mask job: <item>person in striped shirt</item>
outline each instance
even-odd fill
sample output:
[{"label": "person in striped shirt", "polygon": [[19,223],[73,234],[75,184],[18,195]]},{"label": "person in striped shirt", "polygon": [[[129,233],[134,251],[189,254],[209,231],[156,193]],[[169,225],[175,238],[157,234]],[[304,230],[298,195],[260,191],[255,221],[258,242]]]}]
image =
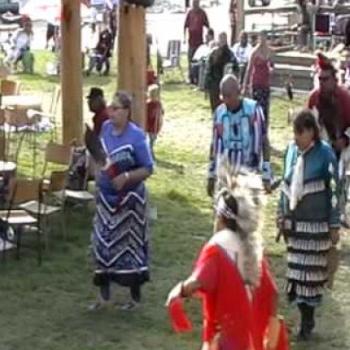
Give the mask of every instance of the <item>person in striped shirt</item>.
[{"label": "person in striped shirt", "polygon": [[207,190],[209,196],[213,196],[217,174],[217,166],[222,157],[227,157],[232,166],[238,171],[242,168],[246,168],[253,171],[262,172],[262,179],[266,190],[269,192],[271,188],[272,173],[269,158],[269,148],[266,138],[266,133],[265,120],[262,108],[253,99],[240,97],[240,91],[239,82],[235,76],[231,74],[227,74],[222,79],[220,85],[220,90],[223,103],[218,106],[215,111],[213,117],[213,133],[210,151],[210,160]]}]

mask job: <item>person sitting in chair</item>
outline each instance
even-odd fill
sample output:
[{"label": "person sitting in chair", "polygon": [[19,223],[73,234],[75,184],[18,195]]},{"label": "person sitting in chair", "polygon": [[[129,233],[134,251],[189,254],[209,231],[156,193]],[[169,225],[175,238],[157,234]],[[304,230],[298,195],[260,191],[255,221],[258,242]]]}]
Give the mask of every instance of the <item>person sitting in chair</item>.
[{"label": "person sitting in chair", "polygon": [[210,52],[214,49],[216,44],[214,34],[214,30],[210,28],[207,33],[205,38],[205,42],[203,44],[198,47],[193,56],[191,63],[191,75],[193,79],[193,82],[197,85],[199,85],[200,75],[200,71],[201,65],[205,67],[206,61],[209,56]]},{"label": "person sitting in chair", "polygon": [[6,64],[13,64],[15,69],[17,69],[18,62],[22,61],[24,68],[24,72],[31,73],[33,72],[34,59],[33,55],[30,51],[30,46],[33,34],[32,27],[32,21],[27,17],[23,23],[23,27],[18,30],[15,34],[13,38],[12,46],[5,60]]},{"label": "person sitting in chair", "polygon": [[113,45],[113,38],[112,34],[107,27],[100,33],[98,42],[96,47],[93,53],[90,57],[89,67],[87,73],[88,76],[95,67],[96,67],[97,72],[101,74],[103,65],[105,65],[104,75],[108,75],[110,70],[110,58],[112,55],[111,53]]}]

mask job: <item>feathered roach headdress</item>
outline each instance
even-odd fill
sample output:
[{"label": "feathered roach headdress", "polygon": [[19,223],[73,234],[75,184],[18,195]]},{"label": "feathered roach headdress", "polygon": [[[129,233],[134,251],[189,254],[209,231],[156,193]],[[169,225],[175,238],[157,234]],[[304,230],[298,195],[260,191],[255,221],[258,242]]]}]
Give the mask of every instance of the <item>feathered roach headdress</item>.
[{"label": "feathered roach headdress", "polygon": [[263,188],[261,178],[257,175],[247,171],[240,170],[239,173],[232,167],[226,159],[220,162],[218,174],[217,191],[215,202],[216,215],[224,217],[226,219],[235,221],[236,227],[235,233],[240,237],[242,243],[244,256],[244,277],[252,286],[257,286],[259,282],[260,270],[260,263],[262,256],[262,241],[260,229],[262,222],[261,214],[262,202],[262,192]]},{"label": "feathered roach headdress", "polygon": [[321,52],[319,52],[315,55],[317,55],[317,68],[320,70],[332,70],[335,74],[337,70],[334,66],[332,60],[325,55]]}]

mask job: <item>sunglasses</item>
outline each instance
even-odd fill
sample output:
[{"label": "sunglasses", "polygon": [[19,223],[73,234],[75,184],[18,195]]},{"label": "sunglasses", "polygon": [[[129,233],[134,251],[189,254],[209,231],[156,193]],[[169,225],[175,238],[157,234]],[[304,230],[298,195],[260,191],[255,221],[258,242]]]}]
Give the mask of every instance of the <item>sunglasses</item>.
[{"label": "sunglasses", "polygon": [[328,81],[331,77],[330,76],[324,77],[319,76],[321,77],[318,78],[320,82],[324,82]]},{"label": "sunglasses", "polygon": [[120,106],[116,106],[112,105],[108,107],[109,109],[115,111],[127,109],[126,107]]}]

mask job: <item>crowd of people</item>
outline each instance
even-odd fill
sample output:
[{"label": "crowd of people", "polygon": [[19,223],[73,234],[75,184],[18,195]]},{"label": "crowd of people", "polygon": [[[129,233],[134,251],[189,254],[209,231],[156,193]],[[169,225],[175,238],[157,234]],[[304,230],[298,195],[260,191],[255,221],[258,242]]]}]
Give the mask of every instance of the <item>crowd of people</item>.
[{"label": "crowd of people", "polygon": [[[238,43],[234,43],[232,49],[228,46],[226,33],[220,33],[218,43],[213,38],[205,43],[211,46],[206,58],[207,85],[213,116],[213,134],[211,143],[208,182],[208,194],[213,197],[215,212],[214,236],[203,248],[191,276],[174,287],[168,297],[169,308],[181,307],[181,300],[199,292],[204,302],[204,318],[203,349],[248,349],[249,338],[255,349],[271,349],[262,344],[254,324],[264,312],[255,305],[260,293],[267,293],[273,299],[278,291],[262,256],[249,264],[259,271],[261,280],[254,286],[244,265],[258,251],[256,241],[252,238],[250,247],[245,246],[249,235],[258,235],[259,229],[254,226],[256,217],[250,216],[247,207],[247,197],[254,200],[254,195],[244,194],[239,181],[240,173],[248,170],[261,175],[262,185],[266,192],[271,192],[273,181],[270,160],[270,148],[268,136],[271,76],[273,72],[273,52],[269,46],[265,33],[261,34],[258,43],[254,46],[248,45],[247,33],[242,32]],[[298,340],[309,341],[315,327],[315,308],[320,305],[325,287],[332,286],[338,258],[339,233],[344,215],[344,170],[349,164],[349,119],[347,113],[350,96],[349,90],[338,81],[336,68],[325,55],[319,53],[316,68],[317,85],[308,98],[306,107],[296,114],[293,121],[294,140],[288,144],[285,154],[280,196],[276,218],[278,230],[278,241],[283,236],[287,250],[286,293],[289,301],[297,306],[300,314]],[[185,23],[185,30],[195,35],[202,35],[204,27],[211,28],[199,2],[195,0]],[[286,348],[286,339],[281,326],[279,336],[273,349]],[[185,317],[183,309],[172,314],[175,327],[178,318]],[[272,319],[276,312],[266,299],[267,314]],[[222,161],[229,164],[232,173],[222,168]],[[241,278],[240,282],[231,280],[238,273]],[[239,295],[241,286],[246,286],[246,291]],[[247,301],[251,311],[244,310]],[[231,64],[231,71],[227,72],[227,64]],[[191,47],[189,58],[196,49]],[[189,80],[194,72],[189,69]],[[252,189],[246,182],[244,188]],[[242,318],[244,314],[252,323]],[[269,277],[264,281],[265,271]],[[237,324],[238,317],[243,324]],[[254,208],[258,214],[258,205]],[[231,290],[233,282],[236,288]]]},{"label": "crowd of people", "polygon": [[[82,23],[82,45],[83,67],[84,73],[88,76],[94,71],[101,75],[109,75],[110,69],[110,62],[112,57],[117,31],[117,12],[116,5],[113,7],[104,9],[99,16],[103,18],[98,18],[97,14],[93,15],[90,21]],[[14,33],[10,32],[6,40],[1,43],[1,49],[5,56],[4,63],[7,67],[16,71],[18,70],[18,63],[22,64],[24,73],[32,74],[34,71],[35,58],[31,48],[35,35],[31,18],[25,15],[21,15],[18,20],[19,28]],[[59,75],[60,71],[61,38],[60,23],[56,20],[49,20],[47,24],[45,48],[55,53],[55,58],[54,62],[47,62],[47,73],[50,75]],[[95,7],[90,8],[95,11]]]},{"label": "crowd of people", "polygon": [[[270,87],[270,51],[263,35],[258,45],[253,49],[246,73],[254,76],[254,65],[258,65],[260,76],[255,80],[256,100],[241,95],[246,83],[232,73],[224,74],[219,83],[220,101],[214,112],[208,179],[208,193],[213,199],[215,216],[213,237],[204,245],[191,275],[171,290],[166,303],[174,328],[179,330],[189,321],[183,309],[182,300],[198,294],[203,298],[204,308],[203,350],[288,349],[288,332],[282,318],[278,314],[277,300],[279,292],[268,264],[268,252],[264,251],[261,230],[261,193],[271,191],[271,180],[264,172],[271,174],[269,159],[269,145],[266,141],[268,117],[264,98],[259,97],[259,91]],[[338,243],[341,224],[341,192],[339,170],[343,153],[350,144],[346,129],[350,126],[346,112],[350,99],[350,92],[337,82],[335,69],[331,62],[320,55],[317,73],[320,85],[309,96],[306,108],[297,113],[293,121],[294,140],[288,144],[284,159],[283,178],[276,219],[279,235],[285,240],[287,266],[285,291],[289,301],[297,306],[300,313],[300,323],[297,336],[300,341],[310,341],[315,327],[315,308],[321,304],[324,290],[334,277],[330,259]],[[162,108],[159,102],[159,85],[151,85],[149,91],[149,109],[158,108],[157,116],[152,119],[154,130],[146,129],[151,140],[147,142],[146,134],[131,120],[131,98],[125,91],[116,93],[108,107],[99,88],[92,89],[88,97],[90,109],[95,112],[94,129],[99,136],[108,161],[97,173],[97,203],[92,236],[92,248],[95,265],[93,282],[99,289],[97,302],[90,309],[100,308],[109,303],[111,298],[111,284],[115,283],[130,288],[131,301],[121,306],[125,310],[135,309],[141,301],[141,286],[149,280],[149,227],[147,211],[148,202],[145,181],[152,173],[155,161],[152,156],[153,132],[158,132],[162,122]]]},{"label": "crowd of people", "polygon": [[[278,288],[270,270],[261,232],[261,196],[274,190],[274,179],[270,161],[269,127],[271,123],[269,115],[271,79],[273,71],[273,52],[268,43],[266,33],[262,32],[257,43],[250,43],[246,32],[241,32],[238,41],[229,43],[227,32],[219,33],[217,42],[205,11],[201,9],[199,0],[194,0],[184,23],[185,37],[188,33],[188,78],[190,83],[199,84],[201,71],[201,60],[205,61],[204,88],[208,91],[213,119],[212,139],[207,141],[210,147],[207,192],[214,204],[214,221],[213,236],[203,247],[191,275],[172,289],[166,302],[174,327],[186,317],[182,308],[182,300],[197,294],[203,298],[204,308],[203,350],[285,350],[289,348],[287,331],[284,322],[278,315]],[[330,268],[330,251],[336,251],[342,219],[342,170],[349,161],[350,91],[338,83],[336,67],[325,56],[319,55],[317,66],[318,87],[309,94],[306,108],[297,113],[293,121],[294,140],[288,144],[285,152],[280,196],[276,216],[278,238],[284,237],[287,252],[286,293],[289,301],[297,306],[300,313],[299,340],[309,340],[315,327],[315,308],[321,303],[324,289],[334,276]],[[141,301],[141,286],[150,279],[149,224],[149,204],[145,181],[152,175],[155,164],[155,143],[163,125],[164,109],[160,99],[160,85],[155,76],[148,75],[147,113],[145,131],[132,120],[132,96],[127,92],[118,90],[108,104],[102,88],[92,87],[87,98],[89,109],[94,115],[92,120],[94,140],[88,147],[93,158],[97,153],[104,159],[103,165],[96,157],[92,173],[96,181],[96,208],[91,239],[91,247],[94,265],[93,284],[98,288],[97,299],[89,308],[95,310],[111,303],[111,287],[113,283],[130,288],[130,301],[120,307],[125,310],[135,309]],[[91,54],[87,74],[95,70],[109,74],[111,50],[114,44],[113,29],[105,27],[98,35],[98,43]],[[31,22],[27,21],[17,41],[27,47],[31,30]],[[15,63],[26,51],[21,47],[16,47]],[[55,35],[55,28],[48,28],[48,42],[52,39],[49,34]],[[204,28],[208,29],[203,43]]]}]

